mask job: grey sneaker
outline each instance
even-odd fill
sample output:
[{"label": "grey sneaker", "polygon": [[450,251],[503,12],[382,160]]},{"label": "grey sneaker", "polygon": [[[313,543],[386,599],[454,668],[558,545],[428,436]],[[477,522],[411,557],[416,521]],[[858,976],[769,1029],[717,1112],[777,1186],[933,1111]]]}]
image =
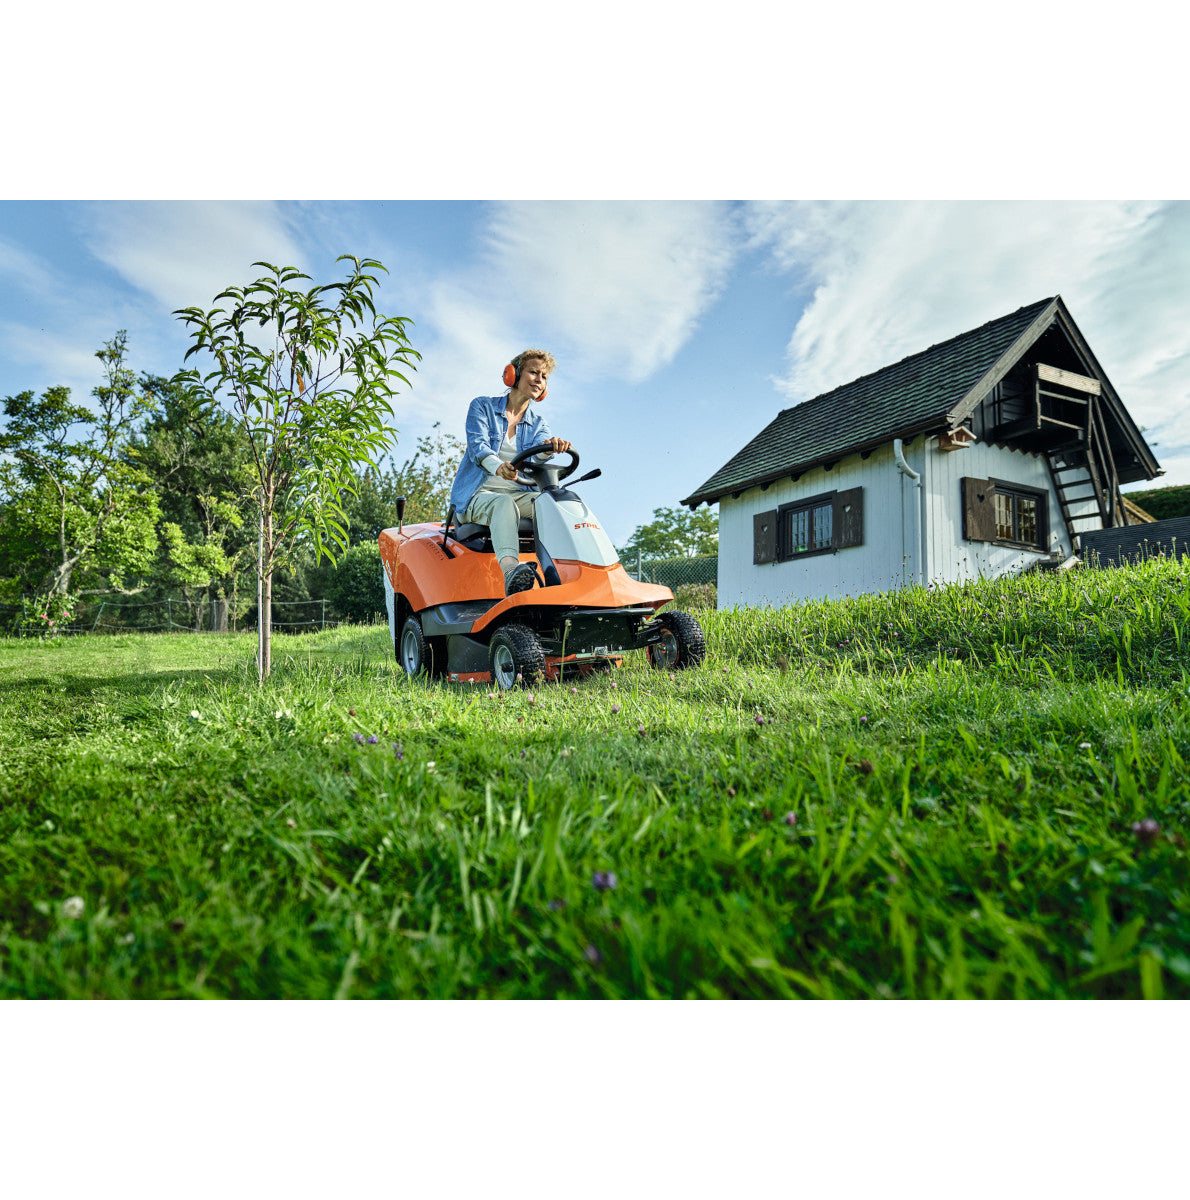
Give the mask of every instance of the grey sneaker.
[{"label": "grey sneaker", "polygon": [[520,563],[506,578],[506,596],[531,589],[535,581],[535,576],[532,566],[526,563]]}]

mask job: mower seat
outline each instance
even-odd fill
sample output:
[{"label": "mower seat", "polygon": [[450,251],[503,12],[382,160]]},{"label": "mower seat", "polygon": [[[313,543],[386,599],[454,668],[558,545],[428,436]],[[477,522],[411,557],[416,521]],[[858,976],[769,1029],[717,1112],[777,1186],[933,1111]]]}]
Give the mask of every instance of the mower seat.
[{"label": "mower seat", "polygon": [[[456,540],[479,552],[493,553],[489,526],[475,523],[464,523],[454,526],[451,536]],[[517,526],[521,551],[533,552],[535,548],[533,519],[529,517],[521,517]]]}]

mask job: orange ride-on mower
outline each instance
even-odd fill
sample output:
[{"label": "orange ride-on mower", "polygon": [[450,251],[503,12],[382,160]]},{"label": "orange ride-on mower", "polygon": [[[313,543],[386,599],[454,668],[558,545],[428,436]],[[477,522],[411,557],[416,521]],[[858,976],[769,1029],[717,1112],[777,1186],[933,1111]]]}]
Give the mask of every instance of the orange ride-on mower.
[{"label": "orange ride-on mower", "polygon": [[[644,649],[653,667],[673,670],[696,666],[705,656],[704,637],[696,619],[684,611],[657,611],[674,597],[668,587],[639,583],[626,573],[612,544],[587,505],[562,483],[578,468],[578,455],[571,449],[569,465],[529,460],[551,448],[538,444],[513,459],[521,483],[534,489],[536,523],[524,517],[520,524],[520,560],[533,565],[537,580],[532,588],[507,596],[487,526],[457,523],[452,505],[445,522],[403,526],[404,501],[398,501],[399,526],[379,533],[389,618],[397,661],[406,672],[457,681],[494,682],[500,689],[566,679],[621,665],[623,652]],[[596,469],[574,482],[581,483],[601,475]]]}]

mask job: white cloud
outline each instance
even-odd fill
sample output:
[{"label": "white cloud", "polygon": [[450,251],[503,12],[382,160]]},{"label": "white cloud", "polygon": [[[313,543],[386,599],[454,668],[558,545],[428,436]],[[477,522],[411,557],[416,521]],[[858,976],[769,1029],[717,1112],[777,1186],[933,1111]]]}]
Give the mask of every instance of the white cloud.
[{"label": "white cloud", "polygon": [[789,371],[779,384],[794,402],[803,400],[1046,296],[1061,294],[1131,413],[1173,462],[1190,449],[1182,418],[1190,391],[1190,206],[1183,202],[1011,202],[801,203],[749,206],[748,225],[755,244],[771,252],[778,267],[802,277],[814,294],[794,328],[788,348]]},{"label": "white cloud", "polygon": [[503,204],[496,209],[489,236],[491,262],[515,310],[553,330],[580,353],[580,370],[618,371],[630,382],[639,383],[670,362],[693,333],[701,316],[721,289],[735,253],[727,209],[711,202],[533,202]]},{"label": "white cloud", "polygon": [[91,228],[83,237],[91,251],[135,287],[147,293],[168,311],[187,306],[209,307],[215,295],[231,284],[245,284],[263,273],[250,265],[261,260],[277,264],[302,266],[305,258],[294,238],[279,205],[270,202],[148,201],[144,202],[98,203],[88,206]]},{"label": "white cloud", "polygon": [[739,240],[727,210],[718,204],[653,202],[520,202],[494,205],[485,235],[486,254],[449,274],[439,274],[416,285],[403,284],[403,302],[416,298],[418,311],[414,342],[423,355],[409,392],[396,399],[403,446],[437,420],[461,436],[467,404],[476,394],[500,394],[502,368],[511,356],[529,345],[545,346],[560,360],[547,415],[553,427],[574,430],[583,402],[583,385],[599,374],[616,374],[638,383],[669,363],[696,329],[697,323],[722,286]]}]

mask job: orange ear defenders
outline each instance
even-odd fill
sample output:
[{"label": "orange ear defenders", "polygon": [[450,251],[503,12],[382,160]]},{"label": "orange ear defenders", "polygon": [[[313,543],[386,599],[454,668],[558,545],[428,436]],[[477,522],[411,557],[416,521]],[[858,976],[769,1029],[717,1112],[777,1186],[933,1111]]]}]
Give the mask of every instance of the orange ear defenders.
[{"label": "orange ear defenders", "polygon": [[[515,386],[519,379],[519,369],[511,363],[504,368],[503,377],[503,383],[510,388]],[[535,398],[535,402],[539,402],[544,399],[548,392],[548,388],[544,388],[540,396]]]}]

